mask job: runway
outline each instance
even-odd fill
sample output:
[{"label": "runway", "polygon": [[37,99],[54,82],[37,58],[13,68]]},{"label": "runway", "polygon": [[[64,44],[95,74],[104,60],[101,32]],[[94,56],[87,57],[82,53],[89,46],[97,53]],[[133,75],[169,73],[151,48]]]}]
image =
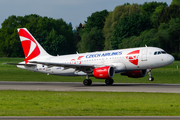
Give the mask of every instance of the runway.
[{"label": "runway", "polygon": [[111,86],[106,86],[105,83],[94,83],[90,86],[85,86],[80,82],[9,82],[4,81],[0,82],[0,90],[34,90],[41,91],[39,90],[57,91],[92,91],[111,92],[150,92],[169,93],[180,93],[180,84],[150,84],[132,83],[116,83]]}]

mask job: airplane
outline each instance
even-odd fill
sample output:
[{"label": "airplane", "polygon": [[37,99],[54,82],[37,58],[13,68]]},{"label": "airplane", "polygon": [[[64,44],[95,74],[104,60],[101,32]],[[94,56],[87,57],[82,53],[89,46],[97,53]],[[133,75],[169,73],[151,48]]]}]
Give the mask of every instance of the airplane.
[{"label": "airplane", "polygon": [[55,75],[66,76],[86,76],[86,78],[83,82],[84,86],[89,86],[92,84],[92,80],[88,77],[94,77],[98,79],[105,79],[105,85],[111,85],[114,83],[113,76],[118,73],[133,78],[138,78],[146,76],[147,71],[149,74],[149,81],[153,81],[155,79],[151,75],[151,70],[157,68],[166,66],[174,62],[174,57],[163,50],[163,49],[155,47],[143,47],[124,49],[113,50],[82,53],[73,54],[67,55],[55,56],[49,55],[31,34],[26,28],[19,28],[18,31],[24,53],[26,59],[22,62],[18,63],[7,63],[5,64],[15,65],[19,68],[31,71],[49,74]]}]

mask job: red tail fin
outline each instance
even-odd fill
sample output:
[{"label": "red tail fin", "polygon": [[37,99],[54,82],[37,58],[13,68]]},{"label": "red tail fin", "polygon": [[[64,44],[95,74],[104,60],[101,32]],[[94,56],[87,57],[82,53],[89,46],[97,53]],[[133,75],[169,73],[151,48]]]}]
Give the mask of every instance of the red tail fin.
[{"label": "red tail fin", "polygon": [[41,46],[31,34],[26,28],[21,28],[19,29],[18,30],[18,31],[21,42],[24,52],[26,58],[25,63],[26,64],[27,64],[29,60],[33,59],[40,56],[49,56],[49,55]]}]

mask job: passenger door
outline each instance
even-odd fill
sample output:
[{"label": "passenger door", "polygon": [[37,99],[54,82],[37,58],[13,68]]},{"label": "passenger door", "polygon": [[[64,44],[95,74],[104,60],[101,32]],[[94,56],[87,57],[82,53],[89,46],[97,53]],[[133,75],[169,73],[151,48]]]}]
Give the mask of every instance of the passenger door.
[{"label": "passenger door", "polygon": [[141,61],[147,61],[147,53],[148,49],[142,49],[141,54]]}]

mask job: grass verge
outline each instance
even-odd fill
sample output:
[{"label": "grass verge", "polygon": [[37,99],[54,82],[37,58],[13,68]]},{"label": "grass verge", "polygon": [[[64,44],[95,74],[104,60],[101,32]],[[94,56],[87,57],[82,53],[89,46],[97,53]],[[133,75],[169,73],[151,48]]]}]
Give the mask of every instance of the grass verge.
[{"label": "grass verge", "polygon": [[170,93],[146,93],[114,92],[64,92],[42,91],[0,91],[0,116],[180,116],[180,94]]}]

